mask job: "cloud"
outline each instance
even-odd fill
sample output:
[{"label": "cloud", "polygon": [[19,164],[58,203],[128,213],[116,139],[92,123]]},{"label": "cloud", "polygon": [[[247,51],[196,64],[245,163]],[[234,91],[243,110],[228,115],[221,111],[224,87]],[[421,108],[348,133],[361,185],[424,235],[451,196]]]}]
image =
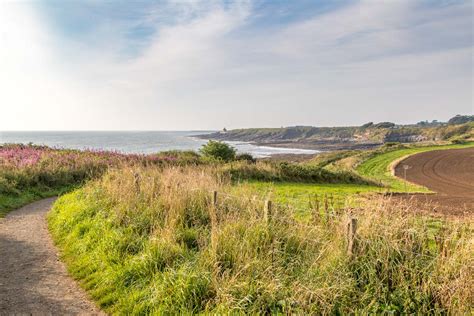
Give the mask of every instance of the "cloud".
[{"label": "cloud", "polygon": [[[7,71],[0,75],[0,86],[8,88],[8,93],[0,95],[3,115],[0,119],[0,129],[185,129],[311,124],[316,125],[357,124],[367,121],[391,120],[405,122],[436,118],[445,119],[455,113],[472,111],[472,4],[467,2],[450,5],[428,5],[413,1],[361,1],[347,4],[310,17],[267,28],[254,24],[255,19],[272,19],[250,2],[180,1],[149,8],[127,22],[105,19],[98,24],[92,33],[93,40],[55,33],[40,14],[27,5],[8,5],[0,10],[0,29],[9,31],[2,33],[2,51],[0,66]],[[143,25],[155,30],[146,36],[130,39],[127,31]],[[124,49],[137,48],[132,54],[123,54]],[[21,114],[24,120],[7,119]]]}]

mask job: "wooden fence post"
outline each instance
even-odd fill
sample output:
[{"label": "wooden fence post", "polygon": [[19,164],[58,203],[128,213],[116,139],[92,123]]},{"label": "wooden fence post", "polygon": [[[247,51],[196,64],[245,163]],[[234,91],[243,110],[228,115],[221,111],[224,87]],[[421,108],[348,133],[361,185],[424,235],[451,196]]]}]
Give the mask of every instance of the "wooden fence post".
[{"label": "wooden fence post", "polygon": [[272,214],[272,202],[271,200],[267,200],[265,201],[264,212],[264,219],[268,224],[271,220]]},{"label": "wooden fence post", "polygon": [[[264,221],[265,221],[267,225],[270,224],[273,215],[272,210],[272,202],[271,200],[267,200],[265,201],[264,210]],[[268,228],[268,232],[271,236],[271,253],[272,271],[274,268],[274,236],[272,232]]]},{"label": "wooden fence post", "polygon": [[330,218],[329,214],[329,210],[328,197],[326,193],[325,192],[324,199],[324,206],[325,210],[324,208],[325,213],[326,223],[329,223]]},{"label": "wooden fence post", "polygon": [[355,238],[357,227],[357,219],[352,217],[350,217],[347,224],[347,255],[351,257],[352,257],[354,252]]},{"label": "wooden fence post", "polygon": [[216,207],[217,205],[217,201],[218,193],[217,191],[213,191],[213,206]]},{"label": "wooden fence post", "polygon": [[137,193],[140,193],[140,177],[139,173],[135,172],[134,175],[134,181],[135,189]]},{"label": "wooden fence post", "polygon": [[216,244],[216,240],[217,236],[216,237],[217,221],[217,205],[218,199],[217,201],[218,196],[218,192],[217,191],[213,191],[212,200],[212,204],[210,208],[211,231],[211,247],[214,248]]}]

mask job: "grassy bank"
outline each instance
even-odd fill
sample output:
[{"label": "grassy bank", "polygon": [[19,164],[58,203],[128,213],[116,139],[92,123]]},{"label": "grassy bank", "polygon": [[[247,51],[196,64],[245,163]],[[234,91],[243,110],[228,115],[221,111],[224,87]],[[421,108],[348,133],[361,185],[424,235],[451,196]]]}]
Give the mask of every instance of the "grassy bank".
[{"label": "grassy bank", "polygon": [[41,146],[19,145],[2,145],[0,149],[0,217],[4,216],[7,212],[39,199],[60,194],[83,184],[88,180],[100,177],[108,168],[113,167],[136,165],[150,165],[159,166],[178,163],[182,161],[187,162],[190,158],[185,153],[179,157],[171,155],[153,155],[148,156],[138,155],[126,155],[112,152],[96,151],[60,150]]},{"label": "grassy bank", "polygon": [[409,183],[406,183],[401,179],[393,175],[390,169],[391,164],[407,156],[423,152],[435,150],[440,150],[471,147],[474,146],[474,142],[463,144],[455,144],[439,146],[427,146],[406,148],[395,150],[390,150],[386,152],[378,153],[377,152],[357,166],[356,171],[364,177],[380,182],[394,192],[430,192],[429,190],[421,186]]},{"label": "grassy bank", "polygon": [[33,189],[28,190],[24,190],[20,193],[12,195],[13,194],[0,194],[0,218],[5,216],[9,211],[17,209],[23,206],[38,200],[49,197],[58,196],[64,194],[73,190],[79,186],[73,185],[65,186],[61,188],[37,190]]},{"label": "grassy bank", "polygon": [[[431,229],[426,220],[406,211],[406,206],[389,204],[379,201],[374,205],[367,203],[365,209],[354,214],[359,220],[353,257],[346,254],[346,217],[338,212],[330,217],[323,216],[315,209],[308,207],[308,217],[298,219],[291,208],[275,204],[269,221],[263,215],[263,201],[243,192],[234,198],[232,180],[206,167],[193,166],[160,170],[156,168],[111,170],[104,177],[60,198],[49,215],[50,230],[71,272],[106,312],[122,314],[261,313],[343,314],[358,313],[466,313],[472,309],[474,279],[470,263],[473,259],[472,226],[458,222],[446,222]],[[213,190],[219,191],[217,204],[213,204],[211,194]]]}]

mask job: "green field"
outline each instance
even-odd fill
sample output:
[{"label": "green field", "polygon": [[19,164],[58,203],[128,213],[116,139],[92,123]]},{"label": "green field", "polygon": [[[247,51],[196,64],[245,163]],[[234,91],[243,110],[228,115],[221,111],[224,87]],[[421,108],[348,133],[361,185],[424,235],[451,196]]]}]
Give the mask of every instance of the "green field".
[{"label": "green field", "polygon": [[256,195],[259,199],[270,199],[276,203],[295,208],[298,212],[302,212],[308,209],[310,202],[314,205],[317,201],[323,207],[327,200],[329,207],[340,208],[349,203],[353,205],[359,202],[358,196],[373,192],[383,192],[384,188],[374,186],[355,184],[321,184],[278,182],[274,183],[266,182],[249,182],[240,185],[235,188],[236,192],[249,192]]},{"label": "green field", "polygon": [[377,155],[363,162],[356,168],[357,172],[361,175],[380,182],[394,192],[421,192],[425,193],[430,192],[427,188],[406,182],[392,175],[390,170],[390,166],[393,162],[406,156],[428,151],[471,147],[474,146],[473,141],[472,143],[438,146],[432,146],[409,148],[392,151]]},{"label": "green field", "polygon": [[384,187],[358,184],[330,184],[308,183],[280,182],[264,182],[252,181],[241,184],[235,187],[235,192],[238,194],[244,192],[253,194],[260,199],[270,199],[276,203],[292,207],[299,212],[306,211],[312,202],[318,201],[321,205],[325,204],[325,200],[329,200],[329,206],[335,208],[340,208],[346,205],[356,206],[360,205],[361,200],[359,197],[370,193],[399,192],[419,192],[428,193],[430,192],[427,188],[403,181],[403,180],[393,176],[390,170],[390,165],[396,161],[409,155],[432,150],[462,148],[474,146],[474,143],[463,144],[419,147],[401,149],[378,154],[364,161],[357,167],[356,171],[361,175],[367,178],[381,183]]}]

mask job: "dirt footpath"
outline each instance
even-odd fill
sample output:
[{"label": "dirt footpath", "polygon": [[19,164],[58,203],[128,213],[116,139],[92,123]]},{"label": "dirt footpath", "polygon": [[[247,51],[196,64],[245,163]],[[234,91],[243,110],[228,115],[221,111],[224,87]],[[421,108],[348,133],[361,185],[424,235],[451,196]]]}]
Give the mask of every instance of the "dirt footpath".
[{"label": "dirt footpath", "polygon": [[409,157],[398,164],[395,170],[395,175],[403,178],[404,171],[403,166],[408,164],[407,177],[408,181],[424,186],[437,193],[432,195],[416,195],[412,197],[413,201],[417,203],[419,207],[441,213],[452,215],[474,215],[474,148],[467,148],[465,149],[439,150],[420,153]]},{"label": "dirt footpath", "polygon": [[45,216],[55,199],[51,198],[36,202],[10,213],[4,219],[0,218],[0,315],[24,314],[33,315],[83,315],[100,314],[99,310],[89,301],[84,293],[68,275],[64,265],[59,260],[57,251],[53,244],[47,229]]}]

